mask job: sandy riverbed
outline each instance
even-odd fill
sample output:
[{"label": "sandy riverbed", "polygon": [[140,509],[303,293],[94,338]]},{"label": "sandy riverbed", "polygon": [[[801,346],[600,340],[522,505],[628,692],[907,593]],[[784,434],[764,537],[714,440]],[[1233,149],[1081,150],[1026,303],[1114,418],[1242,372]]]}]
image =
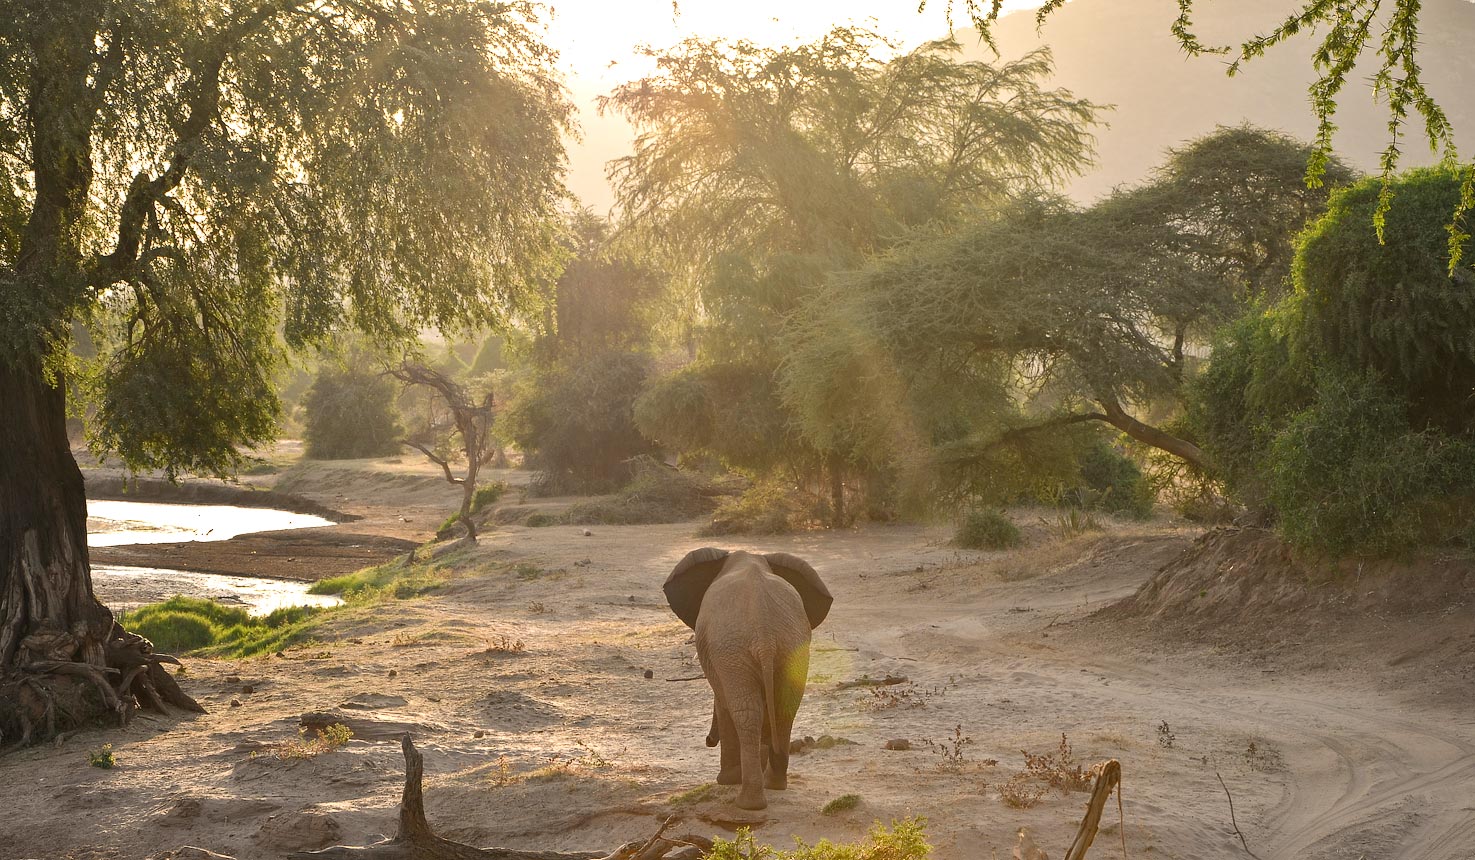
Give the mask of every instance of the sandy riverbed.
[{"label": "sandy riverbed", "polygon": [[[793,838],[855,839],[873,822],[921,814],[941,860],[1008,857],[1018,827],[1028,826],[1052,858],[1062,855],[1081,813],[1085,795],[1050,793],[1029,810],[1003,804],[998,788],[1023,766],[1022,750],[1051,751],[1064,732],[1079,760],[1121,760],[1129,856],[1206,860],[1247,856],[1230,824],[1222,777],[1249,845],[1261,858],[1466,858],[1475,839],[1475,735],[1470,674],[1416,660],[1389,661],[1409,625],[1475,638],[1468,605],[1434,618],[1384,619],[1288,650],[1284,642],[1226,647],[1221,637],[1159,636],[1147,625],[1092,618],[1096,610],[1128,594],[1193,541],[1196,531],[1160,523],[1113,525],[1107,532],[1060,541],[1033,527],[1026,548],[1008,553],[959,552],[945,545],[945,529],[902,526],[719,542],[724,546],[793,552],[813,562],[837,597],[831,618],[819,629],[809,687],[795,731],[850,741],[795,757],[790,788],[751,820],[760,838],[787,847]],[[138,718],[127,728],[89,731],[55,748],[25,750],[0,760],[0,857],[142,858],[191,844],[241,858],[265,858],[336,842],[362,844],[392,832],[402,775],[399,749],[392,741],[355,739],[340,751],[284,762],[264,746],[295,738],[300,713],[337,708],[358,718],[412,724],[426,761],[430,821],[445,835],[475,844],[601,850],[652,832],[660,817],[679,812],[686,830],[721,835],[739,818],[726,787],[683,798],[715,777],[717,753],[702,746],[711,697],[703,683],[663,680],[696,674],[689,634],[663,604],[658,586],[677,558],[697,545],[694,523],[648,527],[504,528],[488,535],[445,590],[432,597],[347,612],[321,642],[242,662],[190,659],[184,684],[211,712],[185,720]],[[318,486],[389,524],[390,508],[374,504],[372,463]],[[888,674],[908,676],[892,701],[839,682]],[[1113,809],[1091,856],[1117,856],[1122,835]],[[119,765],[110,771],[88,767],[85,752],[111,742]],[[855,810],[822,815],[824,803],[847,792],[862,796]],[[926,741],[951,744],[958,731],[968,740],[961,757],[940,755]],[[430,498],[413,515],[436,523],[451,505]],[[892,738],[909,738],[912,751],[882,750]],[[406,520],[406,492],[393,505]]]}]

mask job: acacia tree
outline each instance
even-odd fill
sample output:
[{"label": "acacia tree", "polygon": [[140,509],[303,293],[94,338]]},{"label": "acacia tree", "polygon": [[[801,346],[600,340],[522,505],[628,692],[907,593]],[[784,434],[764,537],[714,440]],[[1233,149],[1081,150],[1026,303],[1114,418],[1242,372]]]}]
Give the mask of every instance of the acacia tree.
[{"label": "acacia tree", "polygon": [[[458,519],[469,542],[477,540],[476,525],[472,516],[480,469],[492,463],[501,451],[492,440],[492,428],[495,415],[494,393],[489,387],[478,397],[448,375],[421,363],[405,360],[387,372],[407,386],[420,386],[428,389],[445,405],[447,421],[432,421],[421,438],[406,436],[399,443],[419,451],[442,470],[447,481],[463,489]],[[457,445],[465,461],[464,474],[458,476],[451,469],[451,454],[442,448]]]},{"label": "acacia tree", "polygon": [[[1041,84],[1051,69],[1047,51],[1008,63],[958,62],[955,42],[936,42],[906,54],[865,30],[843,27],[810,44],[771,50],[748,43],[692,39],[658,55],[658,73],[618,88],[602,105],[625,114],[639,130],[633,154],[612,163],[611,175],[624,218],[623,237],[656,258],[691,289],[697,361],[711,372],[690,371],[672,384],[688,385],[694,380],[748,381],[745,392],[721,395],[761,403],[775,386],[778,357],[772,347],[786,317],[834,271],[853,267],[891,245],[911,226],[954,219],[974,205],[1018,192],[1047,187],[1079,171],[1089,161],[1095,104]],[[781,434],[769,440],[770,458],[795,467],[822,460],[812,451],[788,447],[798,434]],[[646,401],[645,423],[657,429],[693,423],[657,413],[658,404],[710,400],[656,396]],[[834,519],[843,519],[843,460],[830,457],[823,466],[829,474]],[[789,416],[767,423],[782,428]]]},{"label": "acacia tree", "polygon": [[[134,467],[226,475],[240,462],[237,445],[263,442],[273,433],[278,404],[270,382],[281,348],[318,344],[338,328],[357,327],[384,341],[410,337],[425,324],[447,328],[500,326],[548,259],[550,220],[560,195],[566,107],[550,70],[550,54],[530,33],[530,5],[461,0],[314,2],[302,0],[187,0],[166,4],[133,0],[0,0],[0,400],[0,717],[6,739],[46,718],[55,729],[148,695],[133,667],[149,662],[147,644],[128,639],[93,595],[88,564],[83,483],[65,432],[66,392],[80,388],[96,402],[90,442]],[[99,355],[84,367],[68,359],[68,341],[77,323],[90,325]]]},{"label": "acacia tree", "polygon": [[[1251,297],[1265,293],[1289,272],[1288,248],[1308,216],[1325,208],[1326,191],[1304,187],[1297,172],[1283,169],[1306,148],[1285,136],[1249,128],[1221,129],[1170,155],[1167,164],[1141,187],[1121,190],[1085,210],[1057,197],[1023,196],[962,227],[922,234],[856,271],[838,276],[805,309],[783,338],[783,393],[813,446],[883,463],[917,455],[929,469],[946,462],[954,479],[999,484],[1000,455],[1069,425],[1097,421],[1202,468],[1206,457],[1193,441],[1138,417],[1151,404],[1181,401],[1192,342],[1203,343]],[[1242,175],[1241,182],[1226,181],[1224,164]],[[1333,163],[1333,176],[1350,178],[1347,168]]]}]

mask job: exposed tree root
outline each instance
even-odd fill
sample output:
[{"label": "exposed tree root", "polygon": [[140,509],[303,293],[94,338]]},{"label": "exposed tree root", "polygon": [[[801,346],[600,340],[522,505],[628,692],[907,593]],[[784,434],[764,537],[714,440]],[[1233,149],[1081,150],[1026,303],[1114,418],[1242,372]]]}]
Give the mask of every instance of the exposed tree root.
[{"label": "exposed tree root", "polygon": [[662,835],[673,819],[669,819],[648,839],[628,843],[607,854],[591,852],[566,852],[497,848],[477,848],[436,836],[431,830],[424,811],[423,788],[423,757],[413,744],[409,734],[402,736],[402,746],[406,762],[406,776],[402,799],[398,832],[392,840],[365,847],[334,846],[316,851],[289,854],[289,860],[434,860],[694,860],[711,847],[711,843],[701,837],[689,836],[674,838]]},{"label": "exposed tree root", "polygon": [[180,662],[170,655],[156,654],[148,639],[128,632],[115,623],[105,646],[95,650],[98,664],[85,659],[87,653],[70,634],[46,631],[30,635],[21,644],[19,665],[0,679],[0,744],[22,746],[52,740],[69,731],[96,723],[100,718],[113,720],[124,726],[138,708],[169,714],[171,707],[202,714],[205,709],[181,689],[174,677],[163,666]]}]

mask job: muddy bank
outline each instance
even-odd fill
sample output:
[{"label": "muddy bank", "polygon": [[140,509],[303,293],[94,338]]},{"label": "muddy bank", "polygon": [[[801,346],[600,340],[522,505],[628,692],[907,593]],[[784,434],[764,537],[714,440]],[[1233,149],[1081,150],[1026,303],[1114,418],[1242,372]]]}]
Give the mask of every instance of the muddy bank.
[{"label": "muddy bank", "polygon": [[89,499],[190,504],[232,505],[243,507],[269,508],[319,516],[337,523],[353,522],[363,518],[358,515],[339,511],[304,496],[246,485],[228,484],[194,480],[172,482],[158,478],[130,477],[84,470],[86,492]]},{"label": "muddy bank", "polygon": [[342,530],[340,526],[253,533],[221,541],[144,544],[91,548],[90,559],[95,564],[163,568],[202,573],[311,581],[344,574],[403,555],[416,546],[416,542],[397,537]]}]

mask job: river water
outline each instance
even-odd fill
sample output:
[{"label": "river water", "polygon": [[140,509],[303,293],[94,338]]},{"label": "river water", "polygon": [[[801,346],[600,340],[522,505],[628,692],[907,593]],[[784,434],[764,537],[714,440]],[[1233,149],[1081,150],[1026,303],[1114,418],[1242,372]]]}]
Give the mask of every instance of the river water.
[{"label": "river water", "polygon": [[[89,546],[113,546],[129,544],[227,540],[240,534],[331,525],[331,521],[320,517],[278,510],[220,505],[171,504],[124,501],[89,501],[88,538]],[[332,605],[340,602],[337,597],[307,594],[308,583],[292,581],[198,573],[168,569],[98,565],[92,567],[93,587],[100,600],[116,612],[159,601],[178,594],[208,598],[245,608],[253,614],[264,614],[281,607],[305,605]]]}]

